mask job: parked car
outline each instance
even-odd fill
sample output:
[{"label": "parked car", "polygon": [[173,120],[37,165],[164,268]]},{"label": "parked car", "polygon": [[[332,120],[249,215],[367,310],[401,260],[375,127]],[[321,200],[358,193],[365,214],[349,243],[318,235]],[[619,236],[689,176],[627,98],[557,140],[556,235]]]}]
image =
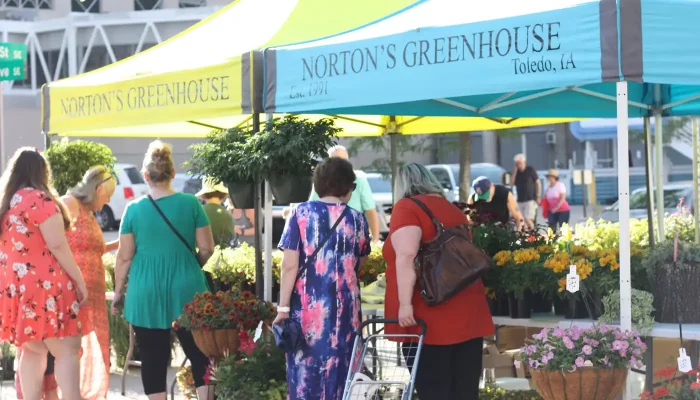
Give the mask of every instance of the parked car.
[{"label": "parked car", "polygon": [[[665,213],[674,213],[681,198],[684,198],[684,206],[694,209],[694,197],[692,187],[692,183],[688,182],[681,183],[675,183],[664,185],[664,205]],[[648,216],[647,208],[648,202],[647,189],[644,187],[633,191],[630,196],[630,219],[646,219]],[[606,208],[605,210],[599,217],[604,220],[615,222],[619,222],[619,200],[612,205]],[[656,201],[655,190],[653,201]]]},{"label": "parked car", "polygon": [[[459,181],[460,168],[459,164],[435,164],[426,166],[428,170],[432,172],[444,188],[446,196],[449,201],[457,201],[459,198]],[[499,165],[488,163],[475,163],[470,165],[470,177],[472,180],[480,176],[485,176],[495,184],[501,184],[503,180],[503,176],[507,171]],[[474,192],[470,187],[470,193]]]},{"label": "parked car", "polygon": [[379,229],[382,240],[384,240],[388,234],[389,230],[390,215],[385,211],[393,206],[392,179],[380,173],[371,172],[366,174],[367,179],[375,202],[379,220]]},{"label": "parked car", "polygon": [[175,191],[184,193],[195,194],[201,190],[202,186],[202,178],[196,178],[189,174],[181,173],[177,173],[174,178],[172,184]]},{"label": "parked car", "polygon": [[136,166],[128,164],[114,164],[114,170],[117,182],[115,191],[109,203],[104,206],[103,209],[95,213],[98,222],[103,231],[107,231],[118,228],[118,226],[127,204],[132,200],[148,193],[148,187],[143,178],[142,174]]}]

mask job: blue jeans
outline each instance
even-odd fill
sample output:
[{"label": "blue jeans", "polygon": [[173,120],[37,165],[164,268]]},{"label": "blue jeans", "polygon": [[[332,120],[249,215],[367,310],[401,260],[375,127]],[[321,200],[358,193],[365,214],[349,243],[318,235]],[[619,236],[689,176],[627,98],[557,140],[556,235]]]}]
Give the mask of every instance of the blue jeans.
[{"label": "blue jeans", "polygon": [[548,222],[549,226],[552,230],[556,232],[564,223],[569,223],[570,215],[570,211],[566,211],[562,212],[554,213],[549,211],[548,218]]}]

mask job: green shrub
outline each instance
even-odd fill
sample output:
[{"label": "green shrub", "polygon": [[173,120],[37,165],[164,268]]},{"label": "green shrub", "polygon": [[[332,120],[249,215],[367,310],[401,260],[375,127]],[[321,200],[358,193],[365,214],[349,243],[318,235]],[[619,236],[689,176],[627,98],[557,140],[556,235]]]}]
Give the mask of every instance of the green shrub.
[{"label": "green shrub", "polygon": [[65,137],[63,140],[52,143],[45,153],[52,170],[52,182],[55,189],[60,195],[64,195],[67,191],[81,181],[83,176],[91,167],[101,165],[106,167],[111,170],[116,160],[112,153],[111,149],[106,145],[93,142],[80,140],[69,141]]}]

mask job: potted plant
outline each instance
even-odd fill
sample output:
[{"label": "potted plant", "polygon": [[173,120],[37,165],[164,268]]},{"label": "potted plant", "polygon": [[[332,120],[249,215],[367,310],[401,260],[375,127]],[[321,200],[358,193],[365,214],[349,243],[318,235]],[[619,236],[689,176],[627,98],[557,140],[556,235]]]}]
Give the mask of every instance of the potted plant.
[{"label": "potted plant", "polygon": [[387,268],[387,264],[383,258],[382,249],[382,244],[371,243],[371,251],[365,263],[361,265],[358,274],[359,281],[366,286],[377,281],[379,275],[385,273]]},{"label": "potted plant", "polygon": [[240,331],[250,331],[256,329],[260,321],[271,322],[275,311],[271,303],[266,302],[256,299],[251,292],[243,292],[236,288],[224,292],[220,291],[214,294],[208,292],[196,294],[194,299],[184,306],[184,311],[173,324],[173,329],[183,329],[192,331],[195,342],[200,350],[209,357],[219,358],[229,353],[236,353],[240,344],[239,339]]},{"label": "potted plant", "polygon": [[324,118],[314,122],[305,119],[301,119],[295,115],[290,115],[285,117],[272,120],[266,124],[265,130],[250,137],[246,145],[248,161],[248,168],[259,173],[261,178],[268,180],[274,197],[279,204],[286,204],[307,201],[312,188],[311,179],[313,170],[320,160],[326,157],[328,149],[334,144],[334,139],[341,129],[335,127],[333,119]]},{"label": "potted plant", "polygon": [[541,396],[546,400],[604,400],[616,398],[622,390],[629,368],[641,368],[646,346],[637,334],[630,332],[623,332],[618,328],[601,325],[595,325],[587,329],[581,329],[575,326],[566,330],[559,328],[543,330],[526,341],[525,345],[520,351],[521,358],[529,364],[532,378]]},{"label": "potted plant", "polygon": [[85,173],[91,168],[95,166],[102,165],[111,170],[116,160],[110,148],[103,144],[81,140],[69,141],[67,137],[52,143],[48,149],[44,153],[51,167],[52,173],[52,183],[57,192],[62,195],[81,181]]},{"label": "potted plant", "polygon": [[286,366],[284,352],[277,347],[269,331],[265,331],[259,345],[254,344],[250,340],[245,352],[239,355],[232,354],[221,360],[217,366],[213,368],[211,375],[211,383],[216,385],[215,393],[218,398],[225,399],[274,400],[282,400],[287,398]]},{"label": "potted plant", "polygon": [[229,129],[214,131],[208,135],[205,142],[192,145],[190,148],[193,152],[193,156],[185,165],[189,168],[191,173],[207,177],[219,182],[223,182],[227,186],[231,200],[236,208],[245,209],[250,209],[254,207],[255,185],[262,181],[258,170],[251,163],[251,156],[248,141],[254,134],[251,126],[245,125]]},{"label": "potted plant", "polygon": [[673,367],[667,367],[656,372],[655,376],[662,379],[661,385],[655,387],[653,392],[647,391],[643,392],[640,397],[641,400],[700,400],[700,382],[697,370],[692,370],[686,373],[679,372]]},{"label": "potted plant", "polygon": [[[650,332],[654,324],[654,316],[653,297],[651,293],[635,289],[632,289],[631,302],[632,317],[631,317],[634,330],[639,332],[645,336]],[[604,312],[600,319],[601,323],[610,324],[617,323],[620,318],[620,295],[619,290],[615,290],[603,299]]]},{"label": "potted plant", "polygon": [[11,344],[7,343],[2,343],[0,346],[0,381],[13,380],[15,379],[14,363],[16,355],[16,350]]},{"label": "potted plant", "polygon": [[505,269],[502,274],[504,287],[508,293],[509,303],[509,309],[511,318],[531,318],[532,294],[531,288],[535,285],[534,277],[536,268],[541,268],[539,262],[540,256],[536,249],[532,248],[522,248],[512,252],[508,251],[499,252],[494,258],[496,265]]},{"label": "potted plant", "polygon": [[493,385],[487,385],[483,388],[479,389],[479,400],[542,400],[542,398],[536,390],[506,390]]},{"label": "potted plant", "polygon": [[[657,244],[654,249],[650,251],[648,257],[642,262],[649,274],[652,282],[657,321],[667,323],[700,323],[700,294],[697,287],[700,283],[700,245],[693,243],[678,242],[677,259],[674,255],[674,241],[661,243]],[[684,296],[679,296],[680,292]]]},{"label": "potted plant", "polygon": [[[590,317],[588,310],[591,306],[588,288],[591,286],[586,281],[593,271],[593,264],[578,252],[571,254],[568,252],[563,251],[555,253],[544,263],[544,267],[550,269],[558,280],[557,296],[555,298],[555,314],[564,314],[567,319],[578,319]],[[570,265],[575,265],[581,282],[579,292],[573,293],[566,292],[566,276],[570,271]]]}]

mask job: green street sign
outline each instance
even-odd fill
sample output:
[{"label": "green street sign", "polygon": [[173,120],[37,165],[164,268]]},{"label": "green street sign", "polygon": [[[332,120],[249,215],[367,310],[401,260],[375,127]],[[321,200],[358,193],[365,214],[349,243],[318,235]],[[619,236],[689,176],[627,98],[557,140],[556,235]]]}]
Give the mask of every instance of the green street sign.
[{"label": "green street sign", "polygon": [[26,75],[27,49],[26,45],[19,43],[0,43],[0,81],[13,80],[24,80]]}]

